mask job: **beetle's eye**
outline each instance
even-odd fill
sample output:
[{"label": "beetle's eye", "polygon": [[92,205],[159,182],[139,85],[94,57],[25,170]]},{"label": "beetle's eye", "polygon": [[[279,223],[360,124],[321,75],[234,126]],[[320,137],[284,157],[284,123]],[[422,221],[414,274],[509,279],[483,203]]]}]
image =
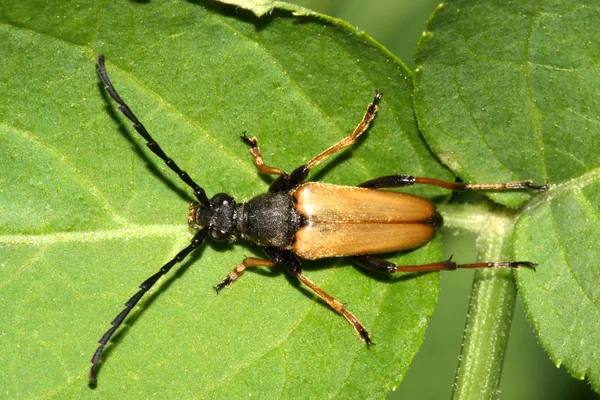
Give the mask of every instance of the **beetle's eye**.
[{"label": "beetle's eye", "polygon": [[225,203],[230,203],[230,204],[234,202],[234,198],[229,195],[224,193],[218,193],[213,196],[211,200],[211,205],[215,206],[224,204]]},{"label": "beetle's eye", "polygon": [[220,230],[214,229],[210,231],[210,236],[216,241],[225,241],[229,240],[230,236],[227,232]]}]

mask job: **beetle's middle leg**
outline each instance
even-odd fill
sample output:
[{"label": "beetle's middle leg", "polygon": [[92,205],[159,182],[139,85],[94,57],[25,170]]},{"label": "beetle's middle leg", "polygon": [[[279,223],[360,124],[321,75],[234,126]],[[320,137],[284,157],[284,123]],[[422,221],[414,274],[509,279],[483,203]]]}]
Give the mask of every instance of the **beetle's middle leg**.
[{"label": "beetle's middle leg", "polygon": [[296,255],[290,251],[271,247],[264,249],[266,254],[273,259],[275,264],[284,266],[287,272],[293,277],[297,279],[327,303],[332,308],[337,312],[346,318],[346,320],[350,323],[361,340],[362,340],[369,346],[373,343],[368,332],[358,318],[345,308],[344,304],[332,297],[318,286],[302,273],[300,261]]},{"label": "beetle's middle leg", "polygon": [[424,272],[463,269],[486,268],[509,268],[518,269],[522,266],[531,268],[535,270],[536,263],[525,261],[491,262],[463,264],[458,264],[450,259],[445,261],[427,264],[417,265],[399,266],[386,260],[371,257],[362,255],[364,256],[354,256],[350,257],[351,261],[361,267],[372,271],[391,274],[398,272]]}]

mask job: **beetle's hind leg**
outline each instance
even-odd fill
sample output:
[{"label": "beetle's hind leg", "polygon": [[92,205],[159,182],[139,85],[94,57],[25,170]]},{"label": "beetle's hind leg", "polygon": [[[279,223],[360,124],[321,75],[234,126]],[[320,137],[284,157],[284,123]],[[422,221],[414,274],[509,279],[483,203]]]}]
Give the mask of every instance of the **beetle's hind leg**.
[{"label": "beetle's hind leg", "polygon": [[411,186],[415,184],[423,184],[437,186],[450,190],[454,192],[470,190],[504,190],[529,189],[543,191],[548,190],[549,184],[541,185],[533,185],[533,181],[529,180],[505,183],[489,184],[469,184],[461,182],[454,182],[422,177],[414,177],[410,175],[392,175],[377,178],[361,183],[358,187],[370,188],[374,189]]},{"label": "beetle's hind leg", "polygon": [[481,263],[457,264],[450,259],[445,261],[427,264],[417,265],[399,266],[386,260],[371,257],[362,255],[364,256],[354,256],[350,257],[351,261],[361,267],[372,271],[391,274],[398,272],[424,272],[463,269],[490,268],[509,268],[518,269],[522,266],[535,270],[536,263],[524,261],[491,262]]}]

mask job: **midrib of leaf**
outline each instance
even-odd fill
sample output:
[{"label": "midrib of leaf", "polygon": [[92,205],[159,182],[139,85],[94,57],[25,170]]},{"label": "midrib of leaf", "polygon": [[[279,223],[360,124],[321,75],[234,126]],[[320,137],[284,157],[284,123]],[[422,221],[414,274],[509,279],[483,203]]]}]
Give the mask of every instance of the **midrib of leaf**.
[{"label": "midrib of leaf", "polygon": [[531,113],[532,133],[536,138],[538,154],[538,158],[540,161],[543,176],[548,176],[548,173],[546,163],[546,158],[539,154],[544,147],[542,136],[541,119],[540,113],[536,105],[536,98],[530,82],[530,58],[531,40],[536,23],[535,22],[542,11],[541,0],[538,0],[537,5],[537,13],[534,14],[530,20],[529,30],[524,41],[525,52],[523,66],[523,72],[525,80],[525,85],[527,92],[527,99]]},{"label": "midrib of leaf", "polygon": [[79,243],[105,241],[109,240],[154,237],[158,238],[162,237],[175,238],[189,236],[189,228],[183,224],[179,225],[161,225],[157,224],[147,225],[136,225],[128,224],[126,228],[113,229],[96,231],[62,232],[57,232],[48,234],[34,235],[0,235],[0,244],[9,245],[50,245],[60,243]]},{"label": "midrib of leaf", "polygon": [[600,168],[594,168],[579,176],[559,184],[554,185],[550,182],[552,186],[551,190],[547,191],[543,195],[537,196],[527,205],[527,210],[535,208],[545,203],[549,203],[557,196],[567,193],[579,193],[584,186],[600,181]]}]

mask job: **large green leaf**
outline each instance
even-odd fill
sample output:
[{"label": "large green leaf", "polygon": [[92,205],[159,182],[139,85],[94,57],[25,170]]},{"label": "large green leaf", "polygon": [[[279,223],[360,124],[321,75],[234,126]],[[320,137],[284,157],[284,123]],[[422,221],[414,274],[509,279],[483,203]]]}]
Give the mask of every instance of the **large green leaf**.
[{"label": "large green leaf", "polygon": [[[529,1],[514,3],[490,1],[466,1],[447,1],[434,15],[419,47],[415,105],[420,127],[428,142],[444,162],[466,180],[479,182],[530,179],[542,182],[547,178],[554,187],[514,214],[519,219],[513,239],[515,258],[539,262],[537,273],[525,271],[518,274],[518,282],[528,314],[541,343],[557,365],[564,364],[576,378],[587,376],[595,389],[600,391],[600,288],[598,211],[600,207],[600,155],[600,104],[598,100],[600,36],[597,4],[593,2],[569,1]],[[526,199],[524,195],[494,194],[493,199],[513,207]]]},{"label": "large green leaf", "polygon": [[[212,194],[225,191],[243,200],[266,190],[270,178],[258,177],[247,147],[239,139],[242,130],[259,137],[268,164],[291,170],[353,130],[376,89],[385,93],[377,119],[364,139],[311,175],[334,183],[355,184],[374,176],[403,172],[449,178],[424,145],[416,128],[411,104],[412,78],[403,65],[373,41],[338,21],[276,12],[261,20],[240,9],[187,2],[49,2],[32,0],[3,4],[0,13],[0,75],[3,89],[0,104],[0,304],[0,383],[7,397],[149,397],[341,397],[370,398],[382,396],[399,383],[420,344],[437,296],[437,274],[389,278],[370,275],[339,261],[306,263],[305,273],[348,306],[369,329],[377,345],[367,350],[344,319],[280,273],[251,271],[217,297],[212,288],[246,255],[262,255],[254,245],[209,243],[157,285],[132,314],[105,353],[96,389],[88,387],[89,362],[97,340],[139,284],[190,242],[191,234],[186,223],[190,190],[150,152],[103,91],[95,71],[95,55],[104,53],[113,83],[166,151]],[[394,261],[408,264],[440,259],[438,241]],[[424,188],[419,193],[431,196],[441,192]]]}]

